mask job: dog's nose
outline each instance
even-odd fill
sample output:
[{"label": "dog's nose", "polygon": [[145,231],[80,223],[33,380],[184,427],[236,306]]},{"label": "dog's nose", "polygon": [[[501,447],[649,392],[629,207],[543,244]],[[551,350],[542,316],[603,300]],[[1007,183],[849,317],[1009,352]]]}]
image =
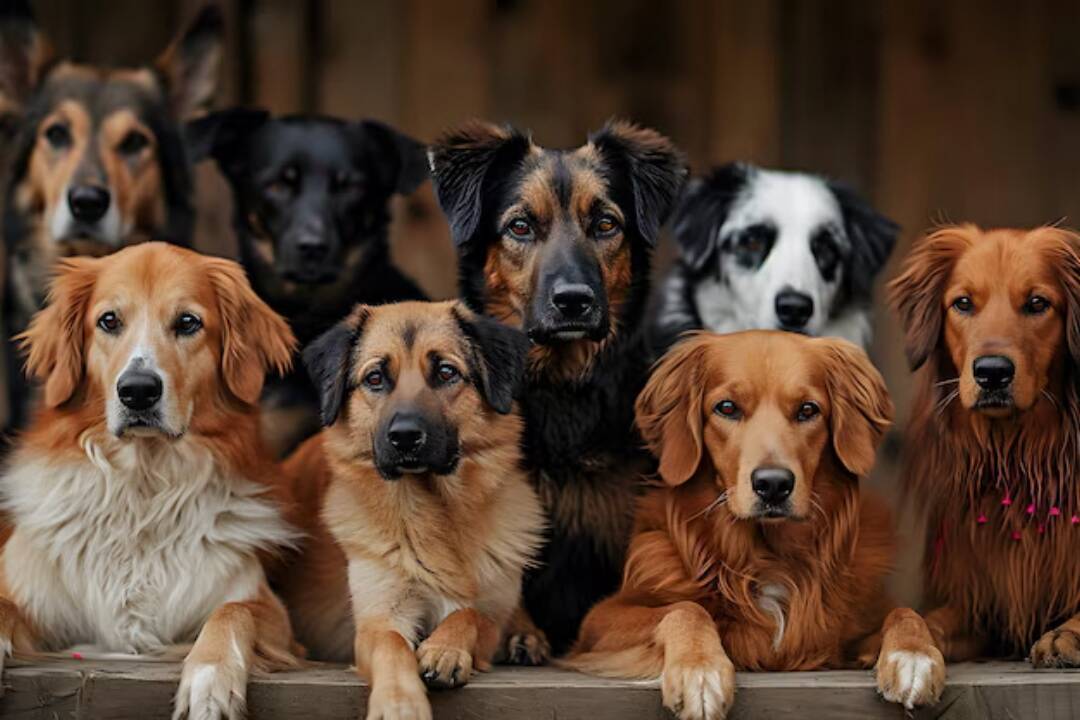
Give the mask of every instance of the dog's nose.
[{"label": "dog's nose", "polygon": [[324,261],[329,256],[329,244],[321,237],[317,235],[304,235],[297,240],[297,250],[302,260],[309,263],[316,263]]},{"label": "dog's nose", "polygon": [[790,495],[794,487],[795,479],[794,475],[789,469],[772,467],[762,467],[754,470],[751,475],[752,487],[755,493],[767,504],[774,505],[781,503]]},{"label": "dog's nose", "polygon": [[155,374],[150,372],[133,370],[123,373],[118,380],[117,387],[118,396],[122,404],[131,410],[142,411],[148,410],[156,404],[162,396],[163,386],[161,379]]},{"label": "dog's nose", "polygon": [[592,308],[595,301],[595,293],[587,284],[557,284],[553,288],[552,303],[564,318],[572,320],[584,317]]},{"label": "dog's nose", "polygon": [[92,223],[101,219],[107,212],[110,201],[110,195],[107,189],[92,185],[78,185],[70,189],[68,195],[68,202],[72,215],[80,222]]},{"label": "dog's nose", "polygon": [[810,296],[794,290],[786,290],[779,293],[775,299],[775,310],[778,318],[783,326],[790,328],[800,328],[804,327],[813,314],[814,308],[813,300]]},{"label": "dog's nose", "polygon": [[406,455],[413,453],[422,448],[426,440],[426,435],[418,419],[412,416],[398,416],[393,419],[387,431],[387,437],[391,445],[399,452]]},{"label": "dog's nose", "polygon": [[1012,383],[1015,373],[1015,366],[1012,360],[1004,356],[995,355],[991,356],[983,356],[976,358],[973,364],[973,373],[976,383],[984,390],[992,391],[1006,388]]}]

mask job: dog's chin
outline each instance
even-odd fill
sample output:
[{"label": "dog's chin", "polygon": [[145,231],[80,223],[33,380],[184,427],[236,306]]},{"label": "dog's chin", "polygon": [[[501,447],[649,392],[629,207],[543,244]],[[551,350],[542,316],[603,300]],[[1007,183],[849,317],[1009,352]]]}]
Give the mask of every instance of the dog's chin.
[{"label": "dog's chin", "polygon": [[76,256],[85,256],[100,257],[112,253],[122,245],[122,239],[108,237],[90,228],[76,227],[61,237],[54,239],[59,255],[67,257]]},{"label": "dog's chin", "polygon": [[304,267],[294,268],[290,267],[279,270],[285,281],[302,285],[322,285],[331,284],[337,281],[340,274],[337,267]]},{"label": "dog's chin", "polygon": [[376,468],[385,481],[398,481],[407,476],[430,476],[435,477],[452,475],[457,468],[460,459],[455,455],[447,460],[435,463],[424,462],[418,459],[393,459],[381,462],[376,461]]},{"label": "dog's chin", "polygon": [[782,324],[777,324],[776,329],[781,331],[793,333],[806,336],[813,336],[813,334],[808,327],[804,326],[800,327],[787,326]]},{"label": "dog's chin", "polygon": [[992,418],[1000,418],[1008,416],[1020,411],[1010,390],[1001,390],[999,391],[988,391],[980,392],[969,409],[973,411]]},{"label": "dog's chin", "polygon": [[608,329],[606,323],[566,323],[554,324],[540,323],[525,329],[531,342],[540,345],[550,345],[567,344],[581,341],[600,342],[608,335]]},{"label": "dog's chin", "polygon": [[769,524],[774,524],[789,521],[794,521],[801,520],[802,516],[796,513],[790,501],[786,501],[778,504],[769,504],[762,502],[755,503],[748,519],[750,519]]},{"label": "dog's chin", "polygon": [[172,441],[180,439],[184,434],[184,430],[176,430],[169,428],[156,416],[136,416],[124,418],[115,431],[116,436],[121,439],[132,438],[158,438]]}]

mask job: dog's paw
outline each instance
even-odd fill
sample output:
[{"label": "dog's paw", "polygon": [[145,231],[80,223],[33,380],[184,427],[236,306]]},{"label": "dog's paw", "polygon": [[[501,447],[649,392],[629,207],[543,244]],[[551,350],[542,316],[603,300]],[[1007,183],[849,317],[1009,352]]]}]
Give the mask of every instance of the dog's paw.
[{"label": "dog's paw", "polygon": [[426,641],[416,650],[420,676],[428,687],[439,689],[446,689],[458,687],[468,682],[473,668],[473,659],[470,653],[458,647],[431,643]]},{"label": "dog's paw", "polygon": [[892,650],[879,659],[876,669],[878,691],[885,700],[903,705],[908,710],[936,703],[939,699],[944,688],[946,671],[943,657],[937,648],[931,646],[922,651]]},{"label": "dog's paw", "polygon": [[734,667],[728,658],[724,657],[711,664],[689,664],[673,663],[664,669],[661,678],[663,704],[681,720],[721,720],[726,717],[734,699],[735,681]]},{"label": "dog's paw", "polygon": [[1030,653],[1030,661],[1035,668],[1065,668],[1080,667],[1080,635],[1070,629],[1064,628],[1059,628],[1045,633],[1034,645]]},{"label": "dog's paw", "polygon": [[510,634],[506,639],[504,651],[506,664],[529,666],[537,666],[546,664],[551,656],[551,647],[542,631],[534,632],[518,632]]},{"label": "dog's paw", "polygon": [[185,663],[176,697],[173,720],[184,718],[191,720],[239,720],[245,716],[246,704],[246,672],[222,664],[194,663]]},{"label": "dog's paw", "polygon": [[366,720],[432,720],[432,710],[424,688],[418,678],[410,678],[406,681],[373,686],[368,702]]}]

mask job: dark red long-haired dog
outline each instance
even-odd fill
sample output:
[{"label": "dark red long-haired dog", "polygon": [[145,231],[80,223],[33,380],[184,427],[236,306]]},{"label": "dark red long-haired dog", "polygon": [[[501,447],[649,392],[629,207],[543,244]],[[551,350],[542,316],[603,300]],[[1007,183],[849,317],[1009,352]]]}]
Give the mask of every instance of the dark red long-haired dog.
[{"label": "dark red long-haired dog", "polygon": [[1077,365],[1080,354],[1080,236],[1058,228],[983,230],[972,225],[940,228],[916,243],[899,277],[890,286],[891,299],[905,327],[907,360],[919,372],[909,440],[912,451],[906,475],[908,488],[926,505],[928,520],[927,588],[934,608],[927,620],[945,657],[956,660],[983,654],[1018,655],[1029,652],[1036,667],[1080,666],[1080,560],[1080,485],[1076,478],[1080,435]]}]

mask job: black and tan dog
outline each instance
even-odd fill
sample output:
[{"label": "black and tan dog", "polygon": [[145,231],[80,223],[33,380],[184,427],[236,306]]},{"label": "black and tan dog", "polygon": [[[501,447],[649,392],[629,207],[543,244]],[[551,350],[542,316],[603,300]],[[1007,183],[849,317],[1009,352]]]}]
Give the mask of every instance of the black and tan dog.
[{"label": "black and tan dog", "polygon": [[[11,179],[5,199],[3,226],[6,261],[4,311],[7,336],[23,331],[33,313],[43,304],[48,274],[58,256],[103,255],[140,240],[154,239],[187,245],[193,228],[192,175],[183,144],[182,120],[208,106],[216,87],[224,23],[219,9],[209,4],[153,64],[141,68],[107,69],[58,60],[35,24],[26,2],[4,3],[0,16],[0,103],[7,125],[13,128]],[[26,397],[13,398],[13,425],[18,426],[25,417]],[[19,365],[8,356],[13,391],[25,385],[11,369]]]},{"label": "black and tan dog", "polygon": [[[549,515],[551,530],[540,568],[525,580],[525,607],[547,635],[556,653],[567,649],[589,607],[618,588],[639,479],[651,466],[633,429],[633,401],[645,382],[648,367],[641,326],[647,293],[651,251],[688,173],[681,155],[668,140],[652,130],[612,122],[579,148],[564,151],[543,149],[514,129],[473,122],[442,137],[431,150],[432,173],[439,201],[448,216],[460,257],[462,293],[469,306],[525,331],[532,341],[522,405],[526,420],[525,461]],[[539,661],[535,648],[515,648],[519,661]]]},{"label": "black and tan dog", "polygon": [[[235,108],[214,113],[188,124],[187,138],[193,158],[213,157],[232,186],[235,200],[235,221],[241,259],[258,294],[286,318],[303,346],[346,316],[355,305],[423,299],[421,289],[391,264],[387,237],[392,195],[412,193],[428,176],[424,145],[376,121],[350,122],[328,117],[294,116],[275,119],[262,110]],[[304,373],[296,372],[281,381],[269,384],[264,402],[269,443],[283,453],[318,428],[316,392]]]}]

